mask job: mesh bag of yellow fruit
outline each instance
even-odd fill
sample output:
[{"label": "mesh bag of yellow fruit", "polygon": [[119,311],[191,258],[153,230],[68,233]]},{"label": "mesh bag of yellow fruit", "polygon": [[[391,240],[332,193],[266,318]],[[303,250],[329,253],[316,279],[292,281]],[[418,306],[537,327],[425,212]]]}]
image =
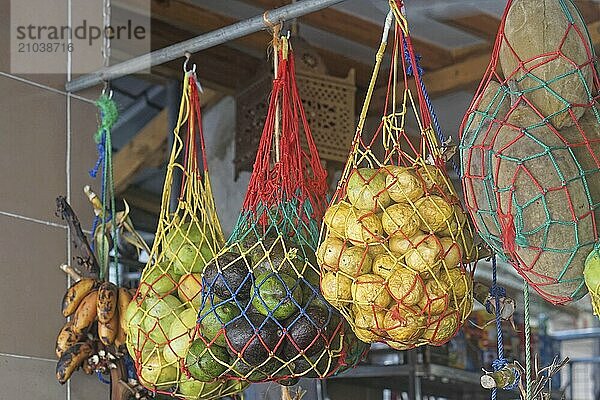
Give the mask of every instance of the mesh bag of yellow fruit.
[{"label": "mesh bag of yellow fruit", "polygon": [[[185,368],[197,380],[209,381],[223,376],[249,382],[275,381],[287,385],[297,382],[299,377],[326,377],[355,365],[366,352],[367,346],[358,340],[338,312],[325,301],[319,291],[319,271],[315,258],[320,226],[325,207],[326,173],[321,165],[296,87],[293,54],[286,39],[282,37],[276,78],[273,83],[268,112],[247,193],[239,219],[226,247],[206,267],[203,274],[202,306],[198,318],[197,333],[185,361]],[[301,134],[306,140],[306,148],[301,145]]]},{"label": "mesh bag of yellow fruit", "polygon": [[[353,328],[358,338],[366,342],[385,342],[395,349],[406,349],[426,344],[441,345],[452,338],[470,313],[472,305],[472,272],[466,268],[475,255],[472,232],[457,195],[445,170],[445,162],[431,122],[431,112],[425,101],[424,87],[417,71],[411,80],[409,74],[418,69],[405,18],[398,3],[391,0],[391,8],[368,94],[363,107],[352,149],[336,192],[325,215],[317,257],[322,273],[321,290],[326,300],[339,309]],[[388,92],[382,122],[371,136],[366,134],[363,129],[372,91],[383,57],[392,16],[395,24]],[[405,127],[405,120],[415,117],[420,134],[411,135]],[[411,81],[416,81],[415,89],[411,89]]]},{"label": "mesh bag of yellow fruit", "polygon": [[[202,382],[187,375],[181,367],[184,359],[188,352],[196,324],[196,319],[201,303],[201,275],[207,263],[225,243],[215,208],[205,155],[197,78],[193,72],[186,72],[183,84],[183,91],[178,120],[174,133],[174,141],[168,164],[162,197],[162,206],[155,239],[148,262],[143,271],[138,291],[126,311],[124,322],[127,333],[127,347],[134,360],[140,382],[150,390],[190,399],[215,399],[240,392],[246,385],[236,381],[219,380],[211,383]],[[175,205],[171,206],[176,174],[181,176],[180,192]]]}]

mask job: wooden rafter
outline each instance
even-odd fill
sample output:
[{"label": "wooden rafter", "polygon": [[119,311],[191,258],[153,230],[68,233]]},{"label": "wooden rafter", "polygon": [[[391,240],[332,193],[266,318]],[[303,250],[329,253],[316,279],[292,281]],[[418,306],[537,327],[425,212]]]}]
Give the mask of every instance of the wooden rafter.
[{"label": "wooden rafter", "polygon": [[[198,64],[200,80],[209,86],[220,91],[227,91],[232,92],[253,77],[261,65],[260,60],[245,53],[227,46],[219,46],[205,50],[193,59]],[[195,36],[197,32],[185,30],[154,18],[152,18],[152,48],[161,48],[176,42],[188,39]],[[182,69],[183,59],[177,60],[164,64],[165,68],[174,70],[179,80],[183,73]]]},{"label": "wooden rafter", "polygon": [[115,192],[118,196],[124,191],[133,180],[136,174],[150,162],[149,158],[153,157],[159,151],[166,141],[169,129],[168,122],[168,109],[163,109],[160,113],[155,116],[139,133],[114,155],[113,163]]},{"label": "wooden rafter", "polygon": [[[488,43],[467,49],[445,50],[424,41],[413,38],[417,52],[423,55],[422,64],[426,70],[425,80],[431,97],[472,85],[479,80],[485,69],[499,21],[496,17],[486,14],[457,17],[443,22],[453,25],[485,39]],[[269,34],[263,31],[234,40],[231,44],[204,51],[197,57],[202,79],[221,90],[231,92],[246,80],[253,77],[258,68],[265,67],[265,61],[257,58],[257,54],[265,54],[270,40]],[[153,31],[157,27],[156,39],[153,43],[165,45],[238,22],[235,18],[203,8],[186,0],[152,0]],[[300,18],[304,23],[374,48],[379,41],[381,26],[334,9],[327,9]],[[348,57],[328,50],[316,48],[332,75],[346,76],[350,67],[355,68],[357,86],[364,89],[370,80],[372,65],[359,62]],[[599,4],[584,0],[576,0],[587,22],[595,21],[600,17]],[[242,0],[259,7],[272,8],[287,4],[287,0]],[[600,30],[592,23],[589,28],[593,37],[600,36]],[[180,69],[181,61],[170,63],[167,68]],[[229,46],[250,49],[249,53],[236,50]]]},{"label": "wooden rafter", "polygon": [[[235,18],[219,14],[182,0],[172,0],[168,2],[152,0],[152,10],[153,20],[162,27],[171,26],[170,32],[163,32],[157,33],[156,43],[168,40],[176,40],[177,37],[188,38],[195,35],[213,30],[238,22]],[[370,78],[372,66],[358,62],[341,54],[317,47],[316,50],[322,58],[330,73],[335,76],[346,77],[350,68],[355,68],[357,84],[363,87],[367,86]],[[271,38],[267,31],[262,31],[243,37],[232,42],[233,46],[245,47],[256,53],[266,55]],[[258,65],[266,66],[266,62],[245,54],[241,57],[238,53],[238,57],[228,57],[236,64],[248,69],[248,65],[254,68]],[[202,52],[198,59],[200,64],[211,62],[210,49]],[[220,46],[214,51],[223,52],[233,50],[228,46]],[[224,70],[220,68],[213,68],[215,74]],[[234,60],[244,58],[244,62],[238,62]],[[228,77],[220,81],[231,79]]]},{"label": "wooden rafter", "polygon": [[484,39],[490,43],[494,42],[500,22],[499,17],[484,13],[457,16],[450,19],[444,19],[442,22],[461,29]]},{"label": "wooden rafter", "polygon": [[160,215],[161,199],[160,195],[149,192],[136,186],[132,185],[125,190],[121,195],[132,207],[139,209],[156,216]]},{"label": "wooden rafter", "polygon": [[[382,28],[380,24],[375,24],[366,20],[338,10],[333,8],[328,8],[303,16],[299,20],[311,26],[340,36],[356,42],[373,48],[377,47],[381,39],[381,32]],[[413,43],[418,52],[423,56],[423,61],[422,66],[427,69],[436,69],[444,66],[449,65],[453,62],[452,56],[452,52],[429,42],[414,38]],[[274,8],[289,4],[289,1],[283,0],[243,0],[248,3],[264,8],[265,10]]]}]

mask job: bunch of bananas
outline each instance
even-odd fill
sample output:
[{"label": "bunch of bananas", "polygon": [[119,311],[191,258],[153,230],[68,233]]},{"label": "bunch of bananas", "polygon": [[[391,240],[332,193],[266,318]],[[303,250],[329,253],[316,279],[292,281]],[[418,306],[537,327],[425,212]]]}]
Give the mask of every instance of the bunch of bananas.
[{"label": "bunch of bananas", "polygon": [[71,317],[59,332],[56,342],[56,354],[59,359],[56,368],[56,375],[59,382],[63,384],[67,381],[75,370],[80,367],[86,368],[85,361],[98,351],[99,342],[105,346],[113,346],[116,350],[125,345],[126,338],[123,317],[135,291],[117,286],[109,282],[102,282],[92,278],[83,278],[76,282],[67,290],[62,303],[62,313],[64,317]]}]

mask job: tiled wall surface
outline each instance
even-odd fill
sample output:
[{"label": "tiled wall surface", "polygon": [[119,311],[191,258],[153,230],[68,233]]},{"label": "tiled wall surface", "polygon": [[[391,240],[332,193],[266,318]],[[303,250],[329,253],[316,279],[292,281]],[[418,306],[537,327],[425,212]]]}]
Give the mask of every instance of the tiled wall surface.
[{"label": "tiled wall surface", "polygon": [[56,196],[70,194],[72,204],[80,216],[84,226],[89,225],[92,215],[81,188],[85,183],[95,185],[86,173],[96,160],[95,147],[92,137],[97,124],[96,109],[92,101],[98,96],[98,90],[90,90],[69,98],[63,90],[67,75],[16,76],[9,73],[10,61],[8,52],[9,0],[0,0],[0,32],[3,38],[0,44],[0,209],[0,312],[3,322],[0,328],[0,399],[57,400],[91,400],[108,398],[108,387],[94,378],[77,371],[69,385],[62,386],[55,380],[55,365],[54,344],[57,333],[64,321],[60,313],[60,303],[67,285],[67,278],[58,266],[68,261],[68,233],[63,221],[54,215]]}]

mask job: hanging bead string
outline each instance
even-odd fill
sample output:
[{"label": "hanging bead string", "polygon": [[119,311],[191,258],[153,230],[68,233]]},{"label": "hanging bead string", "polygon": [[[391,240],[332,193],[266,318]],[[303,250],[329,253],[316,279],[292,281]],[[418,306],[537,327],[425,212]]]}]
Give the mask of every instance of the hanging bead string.
[{"label": "hanging bead string", "polygon": [[531,355],[530,318],[529,309],[530,304],[529,295],[529,284],[524,280],[523,288],[524,304],[525,345],[526,361],[525,371],[526,377],[526,400],[531,400],[532,385],[531,378]]},{"label": "hanging bead string", "polygon": [[[502,328],[502,322],[500,312],[500,299],[506,296],[506,289],[497,285],[497,262],[496,257],[494,254],[491,261],[492,263],[492,285],[490,289],[490,295],[494,297],[495,305],[495,320],[497,332],[497,358],[492,363],[493,370],[498,371],[506,366],[508,362],[504,355],[503,337]],[[502,389],[507,390],[511,390],[518,387],[519,377],[519,373],[515,369],[515,379],[512,384],[504,387]],[[497,398],[497,388],[492,388],[491,399],[494,400]],[[491,305],[486,304],[486,311],[491,311]]]}]

